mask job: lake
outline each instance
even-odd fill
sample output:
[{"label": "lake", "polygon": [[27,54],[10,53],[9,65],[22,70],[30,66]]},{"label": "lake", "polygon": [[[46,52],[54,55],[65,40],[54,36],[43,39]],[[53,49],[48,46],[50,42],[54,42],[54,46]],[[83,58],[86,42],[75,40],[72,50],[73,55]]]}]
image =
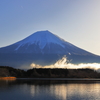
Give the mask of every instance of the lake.
[{"label": "lake", "polygon": [[15,80],[0,80],[0,100],[100,100],[100,80],[96,80],[80,79],[48,79],[19,79]]}]

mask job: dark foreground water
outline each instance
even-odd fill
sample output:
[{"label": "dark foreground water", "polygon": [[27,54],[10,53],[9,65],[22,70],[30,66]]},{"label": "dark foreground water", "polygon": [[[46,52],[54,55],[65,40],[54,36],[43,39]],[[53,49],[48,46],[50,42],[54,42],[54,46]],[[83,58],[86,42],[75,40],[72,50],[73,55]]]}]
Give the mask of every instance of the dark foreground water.
[{"label": "dark foreground water", "polygon": [[76,80],[58,80],[60,79],[54,80],[43,80],[27,79],[21,79],[17,80],[0,80],[0,100],[100,100],[100,81],[98,80]]}]

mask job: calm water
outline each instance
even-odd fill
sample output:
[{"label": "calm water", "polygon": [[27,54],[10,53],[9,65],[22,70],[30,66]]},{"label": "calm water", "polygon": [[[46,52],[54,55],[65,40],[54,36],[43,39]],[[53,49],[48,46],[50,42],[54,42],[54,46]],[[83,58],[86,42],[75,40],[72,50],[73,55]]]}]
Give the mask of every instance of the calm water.
[{"label": "calm water", "polygon": [[94,81],[90,80],[90,81],[81,80],[77,81],[73,80],[74,81],[68,80],[38,80],[20,79],[18,80],[10,80],[12,81],[4,80],[0,80],[0,100],[100,100],[100,81]]}]

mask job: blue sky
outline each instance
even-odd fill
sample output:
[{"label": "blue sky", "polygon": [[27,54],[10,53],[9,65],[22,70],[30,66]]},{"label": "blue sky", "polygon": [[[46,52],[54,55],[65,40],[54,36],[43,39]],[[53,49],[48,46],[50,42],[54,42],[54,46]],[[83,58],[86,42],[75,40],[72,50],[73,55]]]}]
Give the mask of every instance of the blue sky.
[{"label": "blue sky", "polygon": [[0,47],[3,47],[14,43],[28,36],[37,31],[46,30],[48,30],[53,33],[59,36],[65,40],[81,48],[96,54],[100,55],[100,0],[0,0]]}]

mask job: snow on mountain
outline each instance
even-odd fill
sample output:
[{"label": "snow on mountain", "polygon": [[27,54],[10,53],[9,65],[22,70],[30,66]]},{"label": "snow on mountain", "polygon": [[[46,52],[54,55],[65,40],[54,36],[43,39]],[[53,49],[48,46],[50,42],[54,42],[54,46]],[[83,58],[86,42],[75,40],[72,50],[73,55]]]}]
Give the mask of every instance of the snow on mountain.
[{"label": "snow on mountain", "polygon": [[31,35],[23,40],[16,43],[16,44],[20,45],[14,50],[17,50],[22,46],[26,44],[30,45],[35,44],[35,45],[39,45],[39,46],[42,50],[46,45],[47,44],[54,43],[52,44],[57,44],[63,47],[64,47],[63,43],[65,42],[60,38],[51,33],[52,32],[46,31],[39,31]]}]

